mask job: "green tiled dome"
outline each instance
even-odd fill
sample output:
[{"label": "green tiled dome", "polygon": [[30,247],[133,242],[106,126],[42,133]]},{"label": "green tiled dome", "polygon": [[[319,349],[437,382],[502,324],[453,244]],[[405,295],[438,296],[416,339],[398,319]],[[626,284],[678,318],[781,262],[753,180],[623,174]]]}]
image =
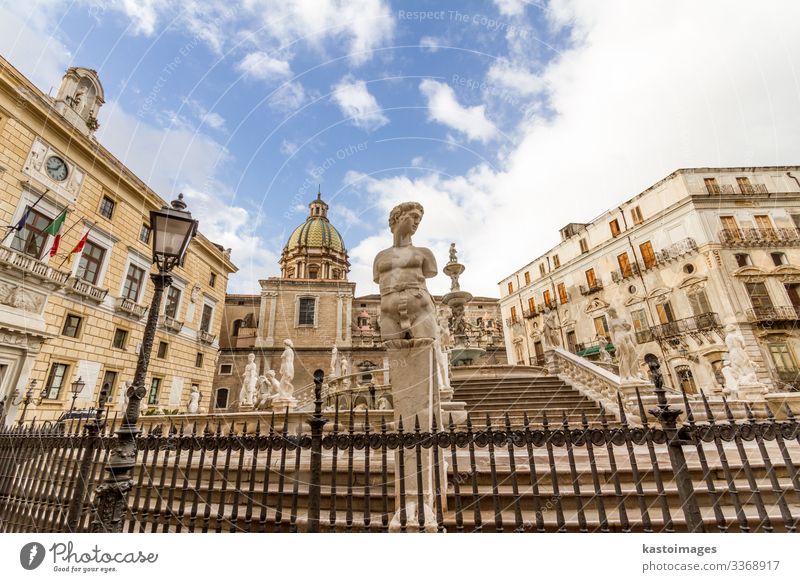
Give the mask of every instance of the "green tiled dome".
[{"label": "green tiled dome", "polygon": [[344,253],[345,247],[343,240],[336,228],[331,225],[327,218],[320,216],[309,216],[306,222],[297,227],[292,233],[289,238],[285,248],[286,251],[291,251],[301,246],[324,248]]}]

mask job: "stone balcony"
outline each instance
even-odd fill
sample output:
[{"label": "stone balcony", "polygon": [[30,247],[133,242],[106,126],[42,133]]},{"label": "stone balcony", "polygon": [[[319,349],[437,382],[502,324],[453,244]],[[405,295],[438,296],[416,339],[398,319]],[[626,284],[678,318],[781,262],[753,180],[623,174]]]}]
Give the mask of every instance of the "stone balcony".
[{"label": "stone balcony", "polygon": [[792,246],[800,244],[800,229],[782,227],[765,229],[759,228],[733,229],[723,229],[719,231],[719,240],[722,245],[732,247],[752,247],[781,245],[786,246]]},{"label": "stone balcony", "polygon": [[162,314],[159,320],[159,326],[163,329],[176,334],[182,330],[184,323],[181,321],[176,320],[176,319],[165,314]]},{"label": "stone balcony", "polygon": [[641,344],[649,341],[662,340],[669,340],[687,335],[693,336],[702,335],[706,335],[712,332],[720,333],[721,327],[720,321],[717,313],[710,312],[666,323],[642,330],[636,332],[637,342]]},{"label": "stone balcony", "polygon": [[121,297],[116,298],[115,307],[116,311],[123,313],[135,319],[140,319],[147,313],[147,307],[139,304],[127,298]]},{"label": "stone balcony", "polygon": [[208,345],[213,344],[216,339],[216,335],[215,335],[203,330],[197,330],[197,340],[201,343]]},{"label": "stone balcony", "polygon": [[26,280],[32,277],[37,280],[41,281],[42,285],[51,289],[56,290],[61,288],[66,284],[69,277],[69,273],[58,270],[30,256],[5,246],[0,246],[0,268],[18,273],[18,279]]},{"label": "stone balcony", "polygon": [[748,309],[746,312],[747,320],[752,323],[758,324],[761,328],[768,328],[788,325],[794,327],[800,318],[800,307],[790,306],[764,306],[762,307]]},{"label": "stone balcony", "polygon": [[592,285],[579,285],[579,290],[582,296],[586,296],[602,291],[604,287],[602,281],[598,280]]},{"label": "stone balcony", "polygon": [[626,269],[616,269],[611,272],[611,277],[613,282],[619,283],[627,279],[639,274],[640,270],[638,262],[630,263]]},{"label": "stone balcony", "polygon": [[68,278],[66,289],[67,292],[81,297],[97,303],[102,303],[105,299],[109,289],[104,289],[90,283],[82,279],[73,276]]}]

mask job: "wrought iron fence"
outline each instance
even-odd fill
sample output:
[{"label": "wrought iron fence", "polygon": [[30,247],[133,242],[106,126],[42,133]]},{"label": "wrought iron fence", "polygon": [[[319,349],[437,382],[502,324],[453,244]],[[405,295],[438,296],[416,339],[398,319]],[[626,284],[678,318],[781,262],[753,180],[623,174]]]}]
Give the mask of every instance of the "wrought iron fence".
[{"label": "wrought iron fence", "polygon": [[[421,430],[418,424],[356,422],[352,411],[323,418],[320,404],[310,418],[310,434],[290,434],[286,415],[265,417],[263,422],[235,434],[219,425],[165,427],[137,437],[138,462],[123,521],[124,532],[401,531],[666,531],[796,531],[800,508],[800,427],[789,409],[780,421],[768,411],[768,420],[737,422],[727,407],[727,421],[717,422],[707,399],[700,410],[693,410],[684,396],[685,422],[675,423],[681,410],[668,406],[661,390],[658,406],[649,412],[658,422],[649,424],[642,397],[638,401],[643,424],[613,423],[603,415],[599,426],[542,417],[534,422],[526,416],[520,426],[494,426],[488,418]],[[75,424],[62,435],[33,426],[0,431],[0,532],[104,530],[93,509],[95,485],[99,483],[114,440],[112,426],[96,429],[90,423],[89,430]],[[406,489],[407,476],[421,483],[425,454],[435,464],[430,491]],[[407,502],[430,505],[431,512],[406,515]]]}]

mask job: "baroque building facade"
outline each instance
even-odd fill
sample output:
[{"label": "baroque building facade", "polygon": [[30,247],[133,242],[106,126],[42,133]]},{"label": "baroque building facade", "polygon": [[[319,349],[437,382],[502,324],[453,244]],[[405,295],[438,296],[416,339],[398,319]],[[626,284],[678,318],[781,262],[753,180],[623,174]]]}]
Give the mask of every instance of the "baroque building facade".
[{"label": "baroque building facade", "polygon": [[[242,377],[250,353],[255,354],[260,376],[271,369],[278,373],[285,340],[291,340],[296,354],[294,384],[296,396],[312,383],[314,371],[321,370],[329,378],[332,367],[332,351],[336,346],[338,366],[353,375],[352,385],[388,385],[388,361],[380,341],[379,294],[358,296],[355,283],[348,280],[349,260],[343,237],[328,219],[328,205],[319,194],[310,204],[308,218],[291,233],[280,257],[280,276],[260,280],[260,295],[227,295],[220,337],[220,357],[215,381],[214,410],[235,408],[242,385]],[[505,365],[506,359],[497,298],[475,297],[465,308],[465,317],[470,325],[471,342],[487,350],[480,363]],[[439,305],[441,297],[434,296],[434,301]]]},{"label": "baroque building facade", "polygon": [[720,393],[726,384],[722,370],[726,354],[726,329],[742,332],[749,357],[757,366],[757,378],[773,391],[794,390],[798,385],[798,358],[800,347],[800,166],[679,169],[636,196],[587,223],[571,223],[561,229],[561,242],[499,282],[507,348],[511,362],[542,364],[545,348],[541,331],[552,308],[561,347],[593,360],[615,350],[610,341],[607,310],[612,307],[633,326],[636,336],[643,373],[646,359],[657,358],[672,389],[682,386],[690,393]]},{"label": "baroque building facade", "polygon": [[[0,58],[0,222],[4,227],[0,244],[0,399],[6,424],[19,417],[22,398],[35,381],[27,419],[52,420],[73,404],[71,385],[79,377],[85,384],[74,403],[76,408],[95,407],[101,386],[108,384],[111,391],[110,413],[122,409],[123,382],[133,377],[153,287],[148,275],[153,272],[149,211],[167,204],[95,139],[98,112],[104,101],[104,90],[95,71],[78,67],[68,69],[55,98],[46,95],[6,61]],[[174,283],[165,294],[147,380],[147,405],[153,410],[182,408],[193,384],[205,393],[204,407],[209,405],[219,342],[216,331],[220,325],[228,276],[236,270],[226,250],[199,233],[188,249],[184,265],[174,270]]]}]

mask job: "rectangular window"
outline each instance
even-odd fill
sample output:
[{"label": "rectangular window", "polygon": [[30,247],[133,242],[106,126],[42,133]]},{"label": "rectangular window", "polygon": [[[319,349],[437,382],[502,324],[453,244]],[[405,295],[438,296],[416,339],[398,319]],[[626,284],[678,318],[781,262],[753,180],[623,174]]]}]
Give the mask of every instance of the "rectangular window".
[{"label": "rectangular window", "polygon": [[589,268],[585,273],[587,284],[590,289],[593,289],[597,287],[597,281],[595,273],[593,268]]},{"label": "rectangular window", "polygon": [[147,224],[143,224],[140,230],[139,239],[142,243],[149,244],[150,240],[151,229]]},{"label": "rectangular window", "polygon": [[757,229],[759,229],[759,234],[763,237],[769,239],[773,239],[777,238],[771,219],[768,215],[755,215],[754,218],[756,225]]},{"label": "rectangular window", "polygon": [[122,293],[122,297],[126,298],[134,302],[138,302],[141,288],[145,272],[142,268],[134,264],[130,264],[127,273]]},{"label": "rectangular window", "polygon": [[544,263],[540,263],[539,266],[540,275],[543,276],[545,276],[546,272],[545,265]]},{"label": "rectangular window", "polygon": [[112,219],[114,211],[115,206],[115,202],[110,198],[108,196],[104,196],[100,203],[99,212],[102,216],[110,220]]},{"label": "rectangular window", "polygon": [[609,330],[607,320],[605,316],[598,316],[593,319],[596,335],[608,338],[609,336]]},{"label": "rectangular window", "polygon": [[666,324],[675,321],[674,314],[672,310],[671,305],[667,300],[666,302],[656,305],[656,308],[661,325],[662,324]]},{"label": "rectangular window", "polygon": [[517,315],[516,308],[517,307],[513,306],[511,308],[511,319],[512,323],[518,322],[517,321]]},{"label": "rectangular window", "polygon": [[232,373],[232,364],[221,364],[220,367],[219,371],[220,375],[231,375]]},{"label": "rectangular window", "polygon": [[656,264],[656,260],[655,255],[652,244],[649,240],[647,242],[640,244],[639,247],[641,253],[644,266],[647,269],[654,267]]},{"label": "rectangular window", "polygon": [[800,229],[800,214],[792,214],[791,217],[795,228]]},{"label": "rectangular window", "polygon": [[513,284],[512,282],[508,282],[507,285],[507,289],[509,294],[513,293]]},{"label": "rectangular window", "polygon": [[46,398],[53,400],[58,399],[60,391],[65,382],[67,371],[69,366],[66,364],[54,362],[51,367],[46,386]]},{"label": "rectangular window", "polygon": [[216,283],[217,275],[216,273],[212,272],[211,271],[209,278],[209,287],[214,288]]},{"label": "rectangular window", "polygon": [[76,315],[71,314],[67,314],[64,321],[64,325],[62,331],[62,335],[73,338],[77,338],[80,332],[82,318]]},{"label": "rectangular window", "polygon": [[762,309],[767,309],[772,308],[773,304],[767,289],[765,283],[761,282],[754,282],[752,283],[745,283],[745,287],[751,301],[753,308],[757,310]]},{"label": "rectangular window", "polygon": [[769,348],[772,359],[779,374],[796,374],[798,371],[794,357],[788,345],[782,342],[783,343],[770,343]]},{"label": "rectangular window", "polygon": [[785,253],[781,252],[772,252],[771,257],[774,265],[777,266],[788,265],[789,263],[788,259]]},{"label": "rectangular window", "polygon": [[159,378],[153,377],[151,381],[151,385],[147,401],[148,405],[157,405],[158,401],[159,391],[161,383],[161,379]]},{"label": "rectangular window", "polygon": [[632,218],[635,225],[641,224],[643,221],[643,216],[640,208],[641,207],[637,206],[631,209],[631,214]]},{"label": "rectangular window", "polygon": [[526,271],[524,274],[524,280],[526,285],[530,284],[531,281],[530,272]]},{"label": "rectangular window", "polygon": [[178,310],[181,294],[181,290],[174,286],[170,286],[167,292],[165,307],[165,315],[174,319],[177,319]]},{"label": "rectangular window", "polygon": [[554,268],[559,268],[560,266],[560,259],[558,255],[553,255],[553,264]]},{"label": "rectangular window", "polygon": [[630,277],[632,274],[632,270],[631,266],[627,252],[617,255],[618,264],[623,277]]},{"label": "rectangular window", "polygon": [[639,332],[647,329],[649,326],[647,322],[646,314],[644,309],[640,309],[631,312],[631,317],[634,331]]},{"label": "rectangular window", "polygon": [[560,304],[564,304],[568,302],[568,297],[564,282],[560,282],[562,283],[558,283],[557,288]]},{"label": "rectangular window", "polygon": [[736,253],[734,256],[738,267],[743,267],[753,265],[749,254],[745,253]]},{"label": "rectangular window", "polygon": [[197,352],[196,357],[195,363],[195,367],[202,368],[203,365],[204,355],[202,352]]},{"label": "rectangular window", "polygon": [[213,312],[213,307],[208,304],[204,304],[201,319],[200,326],[200,330],[208,333],[211,325],[212,316]]},{"label": "rectangular window", "polygon": [[753,194],[753,189],[751,184],[749,178],[745,177],[737,177],[736,180],[738,186],[742,194]]},{"label": "rectangular window", "polygon": [[587,239],[583,238],[579,240],[579,242],[581,254],[584,254],[588,252],[588,244]]},{"label": "rectangular window", "polygon": [[715,178],[704,178],[704,183],[707,190],[708,194],[715,195],[720,194],[720,188]]},{"label": "rectangular window", "polygon": [[698,316],[705,314],[711,313],[712,311],[706,292],[703,289],[687,295],[693,315]]},{"label": "rectangular window", "polygon": [[737,222],[734,216],[720,216],[720,219],[723,231],[729,239],[736,240],[741,240],[741,233]]},{"label": "rectangular window", "polygon": [[532,316],[536,311],[536,301],[534,301],[533,297],[528,297],[528,309],[531,313]]},{"label": "rectangular window", "polygon": [[104,374],[102,383],[100,384],[101,389],[107,385],[108,385],[107,396],[109,403],[113,395],[114,390],[117,380],[118,374],[116,371],[106,370]]},{"label": "rectangular window", "polygon": [[620,229],[619,224],[617,219],[613,219],[615,220],[610,221],[609,224],[612,237],[617,237],[620,233]]},{"label": "rectangular window", "polygon": [[98,245],[89,240],[87,240],[83,248],[76,273],[76,277],[94,285],[98,283],[99,275],[106,250]]},{"label": "rectangular window", "polygon": [[300,298],[298,308],[298,325],[314,325],[315,313],[315,298]]},{"label": "rectangular window", "polygon": [[544,304],[551,308],[554,307],[554,303],[552,301],[550,290],[545,290],[543,293],[543,300]]},{"label": "rectangular window", "polygon": [[162,341],[158,343],[157,358],[162,359],[166,359],[168,352],[168,343]]},{"label": "rectangular window", "polygon": [[[26,222],[22,229],[16,233],[11,243],[11,248],[30,256],[40,258],[44,251],[44,246],[48,236],[44,231],[51,223],[52,219],[35,209],[30,209]],[[26,211],[30,208],[26,205]]]},{"label": "rectangular window", "polygon": [[128,335],[128,331],[121,328],[115,329],[112,346],[117,349],[125,349],[127,341]]}]

